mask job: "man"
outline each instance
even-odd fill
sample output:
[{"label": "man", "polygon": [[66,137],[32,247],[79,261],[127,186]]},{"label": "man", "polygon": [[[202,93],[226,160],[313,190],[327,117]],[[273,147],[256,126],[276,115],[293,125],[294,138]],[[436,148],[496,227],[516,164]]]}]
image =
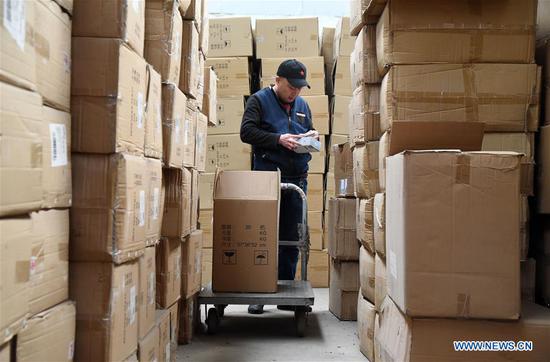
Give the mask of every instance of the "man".
[{"label": "man", "polygon": [[[263,89],[257,92],[248,99],[242,121],[240,133],[242,142],[252,144],[253,154],[253,169],[261,171],[273,171],[280,170],[282,182],[295,184],[307,193],[307,181],[308,163],[312,156],[308,153],[298,153],[294,152],[300,138],[306,136],[319,137],[318,133],[313,129],[311,112],[305,100],[298,95],[303,87],[311,88],[306,80],[307,71],[305,66],[294,58],[280,63],[274,85]],[[302,213],[302,201],[299,195],[293,191],[286,191],[281,194],[279,236],[279,240],[298,241],[298,223],[301,223]],[[299,251],[297,247],[281,246],[279,250],[278,276],[279,280],[294,280]],[[263,314],[263,305],[250,305],[248,311],[253,314]]]}]

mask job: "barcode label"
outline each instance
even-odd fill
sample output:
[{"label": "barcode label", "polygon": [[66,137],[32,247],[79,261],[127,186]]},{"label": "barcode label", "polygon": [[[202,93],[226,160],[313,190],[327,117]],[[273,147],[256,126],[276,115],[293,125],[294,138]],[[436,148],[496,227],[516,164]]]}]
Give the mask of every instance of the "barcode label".
[{"label": "barcode label", "polygon": [[144,108],[144,98],[143,93],[139,92],[138,91],[137,98],[137,116],[138,114],[137,121],[137,125],[139,129],[143,128]]},{"label": "barcode label", "polygon": [[4,14],[3,21],[4,28],[6,28],[15,41],[19,48],[24,51],[26,36],[26,25],[25,4],[25,0],[4,0],[3,3],[4,3],[3,14]]},{"label": "barcode label", "polygon": [[340,194],[345,194],[347,189],[347,181],[349,180],[345,179],[341,179],[343,180],[340,180]]},{"label": "barcode label", "polygon": [[67,144],[67,133],[66,128],[64,124],[50,124],[49,127],[50,132],[51,154],[51,167],[59,167],[64,166],[68,164],[68,160],[67,153],[68,155]]},{"label": "barcode label", "polygon": [[152,216],[153,220],[157,220],[159,215],[160,203],[160,192],[159,188],[154,188],[153,193],[153,197],[152,204],[153,202],[152,209]]},{"label": "barcode label", "polygon": [[136,286],[134,286],[130,288],[130,298],[128,306],[128,315],[129,325],[133,324],[135,322],[136,316],[136,309],[137,299]]},{"label": "barcode label", "polygon": [[145,191],[140,189],[139,194],[139,201],[138,220],[139,226],[144,226],[145,224]]}]

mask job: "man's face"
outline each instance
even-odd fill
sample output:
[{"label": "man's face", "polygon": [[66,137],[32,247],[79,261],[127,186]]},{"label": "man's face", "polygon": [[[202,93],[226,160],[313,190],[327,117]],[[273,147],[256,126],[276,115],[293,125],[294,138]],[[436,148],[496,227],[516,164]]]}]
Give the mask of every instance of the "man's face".
[{"label": "man's face", "polygon": [[277,77],[276,80],[277,90],[277,94],[281,101],[285,103],[292,103],[301,92],[301,88],[294,87],[290,84],[286,78],[281,77]]}]

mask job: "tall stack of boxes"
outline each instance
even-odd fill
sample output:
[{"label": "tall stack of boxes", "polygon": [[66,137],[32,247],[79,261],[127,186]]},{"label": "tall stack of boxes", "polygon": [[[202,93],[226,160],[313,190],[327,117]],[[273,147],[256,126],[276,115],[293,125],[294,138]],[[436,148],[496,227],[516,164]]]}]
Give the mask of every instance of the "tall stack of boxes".
[{"label": "tall stack of boxes", "polygon": [[3,3],[0,11],[3,22],[0,28],[1,45],[0,56],[0,84],[2,99],[0,106],[1,141],[0,182],[2,186],[0,202],[0,264],[3,270],[0,278],[0,355],[21,360],[72,360],[72,347],[75,336],[75,305],[69,298],[69,208],[72,204],[71,167],[71,108],[70,95],[71,73],[71,7],[62,8],[59,2],[41,0],[32,2]]}]

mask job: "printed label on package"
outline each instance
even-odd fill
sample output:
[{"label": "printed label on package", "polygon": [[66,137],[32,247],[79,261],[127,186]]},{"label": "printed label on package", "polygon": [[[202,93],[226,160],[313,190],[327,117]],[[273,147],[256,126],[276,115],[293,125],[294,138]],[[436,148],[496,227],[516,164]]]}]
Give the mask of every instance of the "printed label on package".
[{"label": "printed label on package", "polygon": [[64,166],[68,164],[67,135],[66,128],[64,124],[50,124],[49,127],[50,134],[51,152],[51,167],[59,167]]},{"label": "printed label on package", "polygon": [[138,91],[137,98],[137,125],[139,129],[143,128],[144,108],[144,98],[143,93],[139,92]]},{"label": "printed label on package", "polygon": [[140,226],[144,226],[145,224],[145,191],[140,189],[139,194],[139,201],[138,220],[138,225]]},{"label": "printed label on package", "polygon": [[3,25],[13,38],[20,49],[24,51],[26,32],[26,27],[25,0],[4,0],[3,17]]},{"label": "printed label on package", "polygon": [[152,209],[152,216],[153,220],[157,220],[159,215],[160,203],[160,192],[159,188],[154,188],[153,193],[153,197],[152,204],[153,202]]}]

